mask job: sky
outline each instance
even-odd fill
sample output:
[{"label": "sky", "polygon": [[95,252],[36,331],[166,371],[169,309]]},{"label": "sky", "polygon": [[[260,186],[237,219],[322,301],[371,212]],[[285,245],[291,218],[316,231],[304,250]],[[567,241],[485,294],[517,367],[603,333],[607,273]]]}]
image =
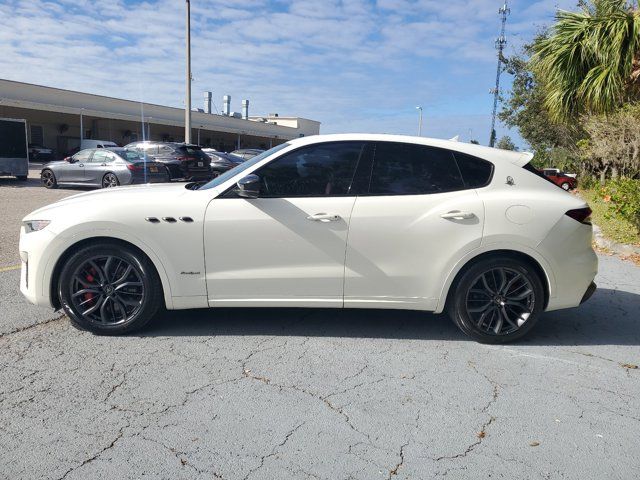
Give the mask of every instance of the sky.
[{"label": "sky", "polygon": [[[220,112],[223,94],[231,94],[233,111],[241,111],[241,99],[249,98],[251,116],[277,112],[282,116],[297,116],[322,121],[321,133],[366,132],[374,133],[417,134],[419,112],[415,106],[423,106],[423,135],[439,138],[477,139],[485,145],[488,141],[493,100],[489,92],[495,82],[497,60],[494,42],[500,30],[499,0],[192,0],[192,107],[202,107],[204,91],[212,91],[215,106]],[[134,1],[130,0],[0,0],[0,78],[184,108],[185,48],[185,2],[181,0]],[[577,0],[510,0],[511,13],[507,23],[507,56],[515,53],[541,29],[551,24],[557,8],[574,9]],[[498,124],[498,137],[508,134],[526,148],[519,136]],[[507,74],[502,75],[503,91],[508,91],[510,80]]]}]

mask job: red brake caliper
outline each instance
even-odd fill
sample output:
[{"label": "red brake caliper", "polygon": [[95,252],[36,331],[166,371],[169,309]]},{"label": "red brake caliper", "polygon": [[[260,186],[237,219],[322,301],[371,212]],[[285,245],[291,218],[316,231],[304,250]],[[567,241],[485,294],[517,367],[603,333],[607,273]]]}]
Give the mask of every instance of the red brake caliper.
[{"label": "red brake caliper", "polygon": [[[96,273],[94,268],[92,266],[91,268],[85,277],[85,278],[90,284],[94,282],[95,276],[94,278],[95,273]],[[84,299],[85,301],[89,301],[93,299],[94,298],[94,294],[90,292],[86,292],[84,295]]]}]

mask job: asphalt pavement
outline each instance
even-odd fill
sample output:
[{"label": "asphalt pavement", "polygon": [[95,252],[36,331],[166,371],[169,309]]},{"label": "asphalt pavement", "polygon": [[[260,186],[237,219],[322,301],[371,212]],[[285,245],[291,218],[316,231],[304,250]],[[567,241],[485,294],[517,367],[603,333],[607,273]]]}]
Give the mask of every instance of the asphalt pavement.
[{"label": "asphalt pavement", "polygon": [[[575,309],[547,313],[529,337],[514,346],[483,346],[464,337],[446,317],[413,312],[359,310],[231,309],[167,312],[141,334],[119,337],[100,337],[73,329],[63,315],[27,304],[18,293],[18,270],[0,270],[0,479],[105,479],[109,478],[232,479],[314,478],[325,479],[493,478],[524,479],[640,479],[640,370],[635,367],[640,364],[640,268],[616,257],[600,256],[599,288],[587,304]],[[0,202],[0,211],[7,219],[6,203]],[[7,245],[1,250],[13,254],[15,246]]]}]

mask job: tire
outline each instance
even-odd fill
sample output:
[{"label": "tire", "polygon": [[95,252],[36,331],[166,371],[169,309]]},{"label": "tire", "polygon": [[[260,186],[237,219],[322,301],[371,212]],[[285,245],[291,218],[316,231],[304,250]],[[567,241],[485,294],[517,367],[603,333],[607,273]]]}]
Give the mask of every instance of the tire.
[{"label": "tire", "polygon": [[120,183],[116,175],[112,173],[109,173],[105,174],[102,180],[102,188],[111,188],[116,187],[120,185]]},{"label": "tire", "polygon": [[41,176],[41,180],[44,186],[49,189],[54,189],[58,188],[57,180],[56,179],[55,175],[52,170],[47,169],[42,171]]},{"label": "tire", "polygon": [[74,327],[100,335],[116,335],[128,333],[142,328],[150,322],[163,304],[163,294],[161,282],[153,264],[147,257],[130,247],[110,242],[101,242],[84,247],[67,259],[59,277],[57,289],[61,305]]},{"label": "tire", "polygon": [[564,182],[560,185],[563,190],[568,191],[570,188],[570,184],[568,182]]},{"label": "tire", "polygon": [[536,324],[544,308],[545,295],[542,281],[537,273],[528,263],[507,257],[490,257],[481,260],[464,270],[453,285],[447,304],[447,311],[452,320],[465,334],[481,343],[495,344],[512,342],[525,336]]},{"label": "tire", "polygon": [[28,177],[27,175],[20,175],[15,177],[18,179],[16,180],[21,181],[27,181]]}]

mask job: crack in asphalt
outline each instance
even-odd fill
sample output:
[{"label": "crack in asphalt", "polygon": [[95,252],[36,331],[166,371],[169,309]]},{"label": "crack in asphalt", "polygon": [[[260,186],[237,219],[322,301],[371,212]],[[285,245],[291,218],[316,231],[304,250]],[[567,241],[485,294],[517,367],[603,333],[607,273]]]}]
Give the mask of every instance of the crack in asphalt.
[{"label": "crack in asphalt", "polygon": [[19,333],[30,330],[37,327],[49,324],[56,321],[66,318],[66,314],[63,313],[58,316],[44,321],[35,323],[22,327],[0,334],[0,339],[7,337],[11,335]]},{"label": "crack in asphalt", "polygon": [[83,460],[80,464],[67,470],[58,480],[64,480],[68,475],[94,461],[98,458],[105,452],[113,448],[119,440],[123,438],[124,434],[124,430],[129,427],[129,423],[126,425],[120,428],[116,436],[110,444],[100,450],[95,454],[87,459]]},{"label": "crack in asphalt", "polygon": [[242,480],[248,480],[250,476],[264,466],[265,461],[269,458],[274,456],[277,454],[277,450],[285,445],[297,430],[301,428],[306,422],[302,422],[288,432],[282,442],[281,442],[272,448],[271,453],[262,456],[260,460],[260,464],[256,467],[252,468],[245,476]]},{"label": "crack in asphalt", "polygon": [[[441,456],[434,459],[436,461],[449,460],[461,458],[465,457],[481,444],[486,436],[486,432],[489,426],[491,426],[496,419],[497,418],[490,414],[488,420],[483,423],[476,435],[477,436],[477,440],[466,447],[464,451],[455,455]],[[486,379],[493,387],[491,400],[481,409],[481,413],[487,414],[492,405],[497,401],[499,393],[499,384],[490,378],[484,373],[479,371],[473,362],[469,361],[468,364],[474,371]]]},{"label": "crack in asphalt", "polygon": [[396,464],[394,468],[390,470],[387,479],[390,480],[392,477],[397,475],[399,470],[404,464],[405,459],[404,456],[404,450],[408,445],[408,443],[404,443],[400,448],[399,456],[400,458],[400,462]]}]

